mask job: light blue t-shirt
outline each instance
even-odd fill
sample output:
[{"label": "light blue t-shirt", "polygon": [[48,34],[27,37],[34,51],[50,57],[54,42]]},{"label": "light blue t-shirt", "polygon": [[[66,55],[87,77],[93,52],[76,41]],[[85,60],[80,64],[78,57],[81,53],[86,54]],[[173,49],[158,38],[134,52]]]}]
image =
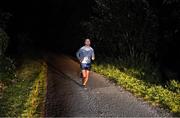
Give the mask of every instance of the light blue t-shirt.
[{"label": "light blue t-shirt", "polygon": [[79,60],[83,59],[82,60],[81,64],[82,63],[86,63],[84,64],[91,63],[92,56],[94,59],[95,54],[94,56],[94,51],[92,47],[84,46],[82,47],[77,51],[76,55]]}]

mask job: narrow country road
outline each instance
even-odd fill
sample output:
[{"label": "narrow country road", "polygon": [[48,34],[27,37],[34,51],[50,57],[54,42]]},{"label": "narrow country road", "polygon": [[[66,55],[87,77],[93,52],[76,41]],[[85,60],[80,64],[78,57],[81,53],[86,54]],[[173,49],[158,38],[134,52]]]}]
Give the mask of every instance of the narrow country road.
[{"label": "narrow country road", "polygon": [[170,114],[159,108],[154,108],[150,106],[145,102],[135,97],[130,93],[125,90],[119,86],[115,85],[102,76],[93,72],[91,72],[90,80],[89,81],[87,90],[83,89],[80,85],[82,80],[79,77],[79,73],[80,71],[78,63],[73,60],[67,56],[63,55],[59,55],[49,54],[46,58],[48,65],[47,93],[45,107],[45,117],[66,116],[80,117],[86,116],[90,117],[95,116],[99,117],[100,116],[109,116],[118,117],[116,116],[123,117],[121,116],[127,117],[131,116],[138,117],[144,117],[149,116],[147,117],[164,116],[168,116]]}]

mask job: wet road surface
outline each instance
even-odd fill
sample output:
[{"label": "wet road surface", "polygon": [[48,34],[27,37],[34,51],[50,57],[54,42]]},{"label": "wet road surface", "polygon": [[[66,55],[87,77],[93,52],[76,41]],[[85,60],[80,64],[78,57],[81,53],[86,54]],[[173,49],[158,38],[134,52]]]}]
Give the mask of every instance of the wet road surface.
[{"label": "wet road surface", "polygon": [[46,59],[48,63],[48,67],[47,92],[45,108],[45,117],[66,116],[81,117],[85,116],[92,117],[107,116],[120,117],[124,116],[125,117],[146,117],[146,116],[150,117],[161,116],[169,116],[169,113],[168,113],[162,109],[158,108],[154,108],[145,102],[136,98],[130,93],[125,90],[119,86],[115,85],[102,76],[93,72],[91,74],[88,84],[88,89],[86,90],[81,87],[81,80],[79,77],[80,73],[79,65],[75,61],[68,57],[64,55],[54,55],[50,54]]}]

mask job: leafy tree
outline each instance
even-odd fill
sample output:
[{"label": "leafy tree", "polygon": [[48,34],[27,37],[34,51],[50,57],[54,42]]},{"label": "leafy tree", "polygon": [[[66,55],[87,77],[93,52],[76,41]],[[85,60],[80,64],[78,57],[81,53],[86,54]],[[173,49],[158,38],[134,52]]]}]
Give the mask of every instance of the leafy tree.
[{"label": "leafy tree", "polygon": [[7,26],[8,14],[4,14],[6,13],[0,11],[0,84],[3,80],[4,81],[8,83],[10,79],[16,78],[15,77],[15,67],[13,62],[12,59],[9,58],[5,56],[6,48],[7,50],[9,38],[7,34],[3,29],[6,29]]},{"label": "leafy tree", "polygon": [[156,57],[156,46],[158,38],[157,34],[158,26],[158,20],[157,16],[151,7],[148,1],[144,0],[108,0],[95,0],[95,4],[97,4],[93,8],[94,13],[90,19],[90,21],[83,22],[82,25],[85,30],[87,35],[94,38],[96,41],[98,51],[102,52],[103,53],[104,52],[110,56],[115,57],[116,54],[118,56],[125,60],[130,60],[134,63],[143,61],[147,62],[152,56]]},{"label": "leafy tree", "polygon": [[8,45],[8,41],[9,37],[7,35],[5,31],[4,33],[4,30],[0,28],[0,56],[4,55],[4,54],[6,50]]},{"label": "leafy tree", "polygon": [[[81,23],[84,34],[90,37],[95,40],[96,48],[96,52],[107,57],[118,58],[119,62],[117,63],[126,63],[122,65],[134,68],[146,73],[146,75],[152,76],[152,74],[155,78],[162,78],[166,84],[169,77],[166,73],[171,70],[164,67],[169,68],[167,64],[174,64],[175,67],[180,64],[178,54],[176,53],[179,48],[178,39],[179,39],[180,23],[180,2],[177,0],[158,0],[160,1],[152,0],[95,0],[93,8],[93,13],[90,18],[90,19]],[[177,67],[177,71],[179,70]]]},{"label": "leafy tree", "polygon": [[9,20],[11,16],[11,14],[7,12],[2,12],[0,9],[0,57],[2,54],[3,56],[7,48],[8,44],[9,37],[8,36],[4,30],[5,28],[6,30],[7,26]]}]

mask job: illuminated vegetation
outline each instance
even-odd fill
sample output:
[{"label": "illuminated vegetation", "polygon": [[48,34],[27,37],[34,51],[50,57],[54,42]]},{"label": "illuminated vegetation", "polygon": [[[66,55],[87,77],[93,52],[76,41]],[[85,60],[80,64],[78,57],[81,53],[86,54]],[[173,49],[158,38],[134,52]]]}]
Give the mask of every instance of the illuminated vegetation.
[{"label": "illuminated vegetation", "polygon": [[[139,74],[141,73],[143,77],[145,73],[142,74],[142,72],[133,70],[132,72],[132,69],[128,69],[124,71],[121,71],[118,67],[113,65],[114,64],[95,64],[94,63],[93,68],[94,71],[106,76],[107,77],[111,80],[115,81],[118,85],[120,85],[127,90],[131,92],[135,95],[139,97],[141,97],[150,102],[151,104],[156,106],[156,105],[164,107],[170,109],[173,113],[177,113],[177,115],[180,111],[180,84],[178,81],[172,80],[171,80],[170,84],[164,87],[157,82],[152,83],[149,81],[146,80],[149,78],[140,79],[140,77],[133,76],[133,73]],[[173,88],[173,92],[172,90],[171,88]],[[153,76],[150,77],[153,78]]]},{"label": "illuminated vegetation", "polygon": [[13,82],[6,86],[0,99],[0,116],[9,116],[18,117],[22,116],[31,117],[37,117],[42,115],[44,100],[45,95],[46,69],[46,64],[40,60],[26,59],[21,67],[18,68],[16,74],[17,74],[17,78],[13,80]]}]

